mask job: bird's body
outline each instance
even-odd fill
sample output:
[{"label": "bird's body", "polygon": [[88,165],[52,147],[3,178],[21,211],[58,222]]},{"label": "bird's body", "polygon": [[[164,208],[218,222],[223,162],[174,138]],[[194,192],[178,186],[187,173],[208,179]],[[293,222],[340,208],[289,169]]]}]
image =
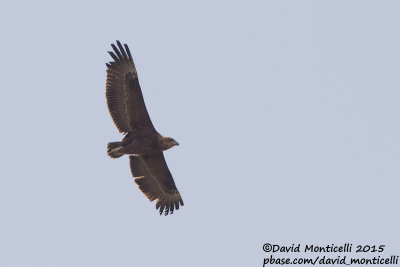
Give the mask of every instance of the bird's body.
[{"label": "bird's body", "polygon": [[154,134],[149,133],[148,129],[138,129],[129,133],[123,138],[122,142],[124,149],[125,154],[150,154],[164,151],[163,146],[163,142],[164,138],[158,133]]},{"label": "bird's body", "polygon": [[141,191],[152,201],[157,199],[156,208],[160,208],[160,215],[165,211],[165,215],[174,211],[174,209],[179,209],[179,204],[183,206],[183,201],[166,164],[163,154],[164,151],[178,144],[173,138],[161,136],[155,129],[148,114],[143,98],[136,71],[131,54],[127,45],[123,48],[119,41],[117,41],[118,49],[113,43],[112,45],[114,52],[109,52],[114,61],[107,64],[107,72],[106,91],[107,103],[111,116],[119,131],[126,134],[121,142],[112,142],[108,144],[107,149],[108,155],[113,158],[118,158],[126,154],[130,155],[130,165],[132,174]]},{"label": "bird's body", "polygon": [[126,154],[139,155],[156,153],[164,151],[170,148],[175,145],[174,140],[168,137],[164,137],[157,133],[155,134],[151,131],[145,128],[139,128],[128,133],[123,139],[122,142],[113,142],[108,144],[120,143],[117,147],[114,147],[114,151],[108,150],[109,155],[114,158],[119,157],[115,155],[112,153],[115,151],[122,155]]}]

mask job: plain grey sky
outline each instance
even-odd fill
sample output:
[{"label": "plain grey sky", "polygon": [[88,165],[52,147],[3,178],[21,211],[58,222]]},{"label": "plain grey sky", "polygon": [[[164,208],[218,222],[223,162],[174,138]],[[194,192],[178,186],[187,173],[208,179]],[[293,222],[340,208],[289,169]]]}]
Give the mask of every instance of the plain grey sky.
[{"label": "plain grey sky", "polygon": [[[396,1],[347,1],[82,1],[9,1],[3,3],[0,12],[2,65],[0,118],[2,123],[0,162],[0,266],[97,266],[262,266],[263,258],[270,256],[261,249],[265,242],[281,245],[302,244],[386,244],[386,250],[382,257],[400,253],[399,213],[400,107],[400,37],[400,3]],[[106,52],[117,39],[130,46],[149,113],[158,131],[177,140],[181,145],[165,152],[166,160],[185,203],[184,207],[170,216],[162,218],[133,182],[126,157],[114,161],[106,155],[106,143],[122,139],[107,112],[105,96],[105,63],[111,59]]]}]

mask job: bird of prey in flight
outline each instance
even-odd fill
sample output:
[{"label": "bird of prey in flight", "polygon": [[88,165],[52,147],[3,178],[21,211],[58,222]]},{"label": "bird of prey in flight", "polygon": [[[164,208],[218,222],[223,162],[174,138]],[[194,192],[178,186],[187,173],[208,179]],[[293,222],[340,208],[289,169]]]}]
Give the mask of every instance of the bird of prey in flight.
[{"label": "bird of prey in flight", "polygon": [[173,138],[165,137],[158,133],[152,123],[145,105],[137,73],[130,50],[125,43],[123,47],[118,40],[115,45],[111,44],[113,52],[108,51],[114,61],[106,63],[107,69],[106,90],[106,94],[108,109],[115,124],[119,131],[125,135],[121,142],[109,142],[107,148],[107,154],[112,158],[118,158],[126,154],[129,155],[131,172],[135,182],[150,201],[157,200],[155,209],[159,209],[160,215],[164,212],[167,215],[180,207],[184,205],[183,201],[166,163],[163,152],[168,149],[179,144]]}]

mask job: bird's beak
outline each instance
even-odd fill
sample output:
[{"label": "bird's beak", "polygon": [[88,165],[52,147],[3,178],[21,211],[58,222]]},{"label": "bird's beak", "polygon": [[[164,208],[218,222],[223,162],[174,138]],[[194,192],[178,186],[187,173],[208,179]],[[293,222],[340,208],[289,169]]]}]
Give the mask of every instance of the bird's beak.
[{"label": "bird's beak", "polygon": [[174,140],[174,145],[179,146],[179,143],[175,141]]}]

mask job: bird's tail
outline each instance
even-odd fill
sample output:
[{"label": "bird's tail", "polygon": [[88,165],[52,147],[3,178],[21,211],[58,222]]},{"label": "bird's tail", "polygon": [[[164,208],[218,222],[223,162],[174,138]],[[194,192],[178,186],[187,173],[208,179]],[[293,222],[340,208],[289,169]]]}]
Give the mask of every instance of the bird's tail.
[{"label": "bird's tail", "polygon": [[109,142],[107,146],[107,154],[112,158],[118,158],[124,155],[125,154],[119,151],[123,148],[123,147],[121,142]]}]

